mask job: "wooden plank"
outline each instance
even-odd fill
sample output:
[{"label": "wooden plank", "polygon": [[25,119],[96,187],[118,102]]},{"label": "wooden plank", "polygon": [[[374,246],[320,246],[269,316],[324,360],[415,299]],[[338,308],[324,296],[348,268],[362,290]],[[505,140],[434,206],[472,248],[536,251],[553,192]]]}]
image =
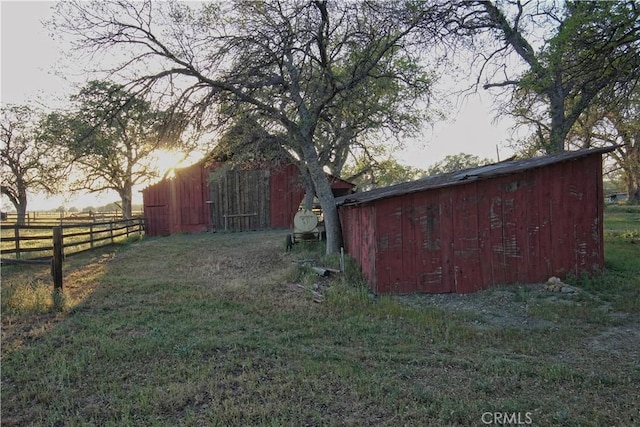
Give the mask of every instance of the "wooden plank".
[{"label": "wooden plank", "polygon": [[593,155],[570,162],[568,166],[569,173],[573,177],[569,186],[569,198],[572,204],[573,226],[574,274],[579,276],[585,272],[589,273],[602,268],[600,238],[601,234],[599,227],[601,220],[601,206],[603,206],[601,172],[601,160],[599,155]]},{"label": "wooden plank", "polygon": [[507,204],[508,209],[504,212],[507,219],[505,233],[505,238],[506,248],[505,253],[508,266],[508,274],[507,283],[511,284],[520,283],[529,283],[528,276],[529,265],[527,261],[529,249],[527,242],[528,236],[528,228],[529,218],[528,213],[529,193],[532,183],[527,173],[518,173],[503,178],[503,195],[505,195],[505,200],[511,200]]},{"label": "wooden plank", "polygon": [[478,231],[477,185],[473,183],[455,187],[451,194],[453,213],[453,229],[455,234],[453,240],[454,277],[455,291],[459,293],[469,293],[481,289],[480,275],[480,257]]},{"label": "wooden plank", "polygon": [[491,197],[490,190],[492,183],[490,180],[477,183],[477,217],[479,258],[481,259],[480,272],[479,280],[483,288],[488,288],[496,285],[494,276],[492,260],[493,256],[491,241]]},{"label": "wooden plank", "polygon": [[285,224],[281,215],[281,206],[284,195],[283,194],[283,187],[282,174],[278,169],[271,172],[269,179],[270,209],[270,226],[276,228],[281,228],[290,227],[291,224]]},{"label": "wooden plank", "polygon": [[219,188],[218,181],[215,179],[213,174],[209,174],[209,187],[210,191],[209,196],[210,201],[212,202],[209,207],[210,211],[211,221],[210,221],[212,229],[216,231],[221,228],[221,223],[219,213],[220,200],[219,199]]},{"label": "wooden plank", "polygon": [[263,228],[271,228],[271,204],[272,202],[271,198],[270,183],[270,178],[271,172],[266,169],[264,173],[262,191],[265,197],[263,199]]},{"label": "wooden plank", "polygon": [[534,207],[537,207],[538,215],[538,264],[538,268],[541,273],[543,278],[539,280],[545,280],[554,275],[552,257],[552,244],[553,244],[551,227],[552,215],[552,198],[553,174],[549,166],[536,171],[537,179],[534,195],[535,202]]},{"label": "wooden plank", "polygon": [[21,253],[20,255],[21,250],[20,245],[20,228],[18,224],[14,224],[14,231],[15,253],[16,259],[20,259],[21,257]]},{"label": "wooden plank", "polygon": [[569,213],[568,200],[568,180],[565,175],[567,171],[566,162],[549,166],[551,192],[550,209],[551,243],[552,275],[560,277],[564,277],[569,272],[573,259],[572,249],[570,237],[567,232],[570,225],[570,220],[565,217]]},{"label": "wooden plank", "polygon": [[512,186],[517,186],[517,179],[514,175],[496,179],[497,184],[502,188],[502,246],[503,256],[504,284],[513,284],[518,282],[518,264],[522,262],[520,244],[517,233],[518,213],[516,207],[516,199],[512,190]]},{"label": "wooden plank", "polygon": [[492,281],[493,285],[501,285],[506,283],[506,261],[504,243],[504,229],[503,224],[504,220],[503,211],[503,198],[502,189],[498,181],[491,180],[486,189],[486,194],[488,206],[489,224],[489,236],[488,243],[490,247],[490,256],[488,260],[492,273]]},{"label": "wooden plank", "polygon": [[567,162],[566,168],[567,174],[571,179],[567,186],[568,188],[568,198],[567,209],[569,209],[568,224],[571,240],[572,253],[573,257],[571,268],[572,273],[579,277],[582,271],[586,271],[588,249],[589,229],[590,218],[593,214],[592,210],[594,206],[587,200],[588,197],[585,190],[585,185],[591,183],[589,177],[589,172],[585,167],[584,159],[579,160]]},{"label": "wooden plank", "polygon": [[455,266],[453,248],[453,243],[455,236],[455,231],[453,221],[453,215],[452,192],[451,188],[444,188],[439,190],[439,219],[441,234],[441,262],[442,288],[443,292],[455,292],[455,274],[454,270]]},{"label": "wooden plank", "polygon": [[402,266],[398,290],[399,293],[412,293],[417,291],[416,248],[416,241],[415,237],[416,229],[415,224],[417,220],[413,194],[408,194],[398,200],[401,204],[401,249],[402,253],[401,256]]},{"label": "wooden plank", "polygon": [[376,245],[378,249],[380,262],[377,267],[377,276],[378,280],[377,291],[381,293],[396,293],[400,287],[402,279],[402,228],[401,224],[402,208],[400,203],[397,198],[379,200],[375,203],[376,215],[377,237]]},{"label": "wooden plank", "polygon": [[420,219],[417,231],[420,237],[416,239],[419,244],[416,249],[420,263],[420,269],[417,276],[418,284],[417,291],[429,293],[440,293],[447,292],[447,288],[444,286],[442,278],[441,234],[439,193],[436,189],[435,191],[416,193],[416,204],[418,207],[417,214]]},{"label": "wooden plank", "polygon": [[377,251],[376,242],[376,233],[375,229],[376,225],[376,212],[373,206],[369,205],[364,209],[362,210],[359,219],[365,227],[361,237],[362,239],[362,259],[367,262],[366,274],[373,289],[377,289],[377,283],[376,268],[379,256]]},{"label": "wooden plank", "polygon": [[[241,206],[237,213],[240,214],[248,214],[255,211],[252,208],[252,197],[254,196],[256,188],[253,177],[255,171],[242,171],[241,175],[241,191],[242,197]],[[252,230],[252,223],[253,219],[250,215],[245,217],[241,217],[240,231],[245,231]]]},{"label": "wooden plank", "polygon": [[63,254],[63,232],[61,226],[57,226],[53,228],[53,248],[52,269],[51,269],[53,278],[54,286],[54,291],[61,291],[63,288],[63,274],[62,269],[64,252]]},{"label": "wooden plank", "polygon": [[596,217],[592,219],[592,240],[595,247],[591,267],[592,272],[600,271],[604,270],[604,250],[603,223],[604,205],[602,159],[602,155],[594,155],[592,161],[593,162],[591,166],[594,171],[594,178],[596,185],[596,190],[593,194],[597,208],[596,209]]},{"label": "wooden plank", "polygon": [[522,245],[524,249],[523,256],[523,262],[525,265],[521,267],[519,273],[525,276],[518,279],[524,283],[532,283],[544,281],[546,275],[544,262],[540,248],[540,235],[541,227],[540,204],[542,197],[542,189],[544,182],[540,177],[541,169],[525,172],[525,178],[528,184],[518,201],[518,209],[526,210],[526,223],[523,231],[523,240]]}]

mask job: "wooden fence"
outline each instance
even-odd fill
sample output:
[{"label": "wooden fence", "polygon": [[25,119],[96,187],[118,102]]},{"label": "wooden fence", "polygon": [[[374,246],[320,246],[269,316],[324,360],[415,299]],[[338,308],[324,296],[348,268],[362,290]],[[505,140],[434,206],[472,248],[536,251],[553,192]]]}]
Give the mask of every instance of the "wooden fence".
[{"label": "wooden fence", "polygon": [[[83,222],[104,222],[118,219],[122,219],[122,211],[102,212],[78,212],[74,213],[68,212],[40,212],[34,211],[25,213],[24,225],[58,225],[71,224]],[[2,227],[16,223],[18,218],[17,213],[3,213],[2,222]],[[135,217],[143,215],[143,211],[135,211],[131,214]]]},{"label": "wooden fence", "polygon": [[62,290],[63,285],[62,262],[65,257],[81,253],[98,247],[112,244],[136,234],[140,237],[144,231],[144,217],[98,222],[54,225],[10,225],[2,224],[2,238],[0,252],[0,264],[32,263],[51,264],[51,272],[54,284],[54,290]]},{"label": "wooden fence", "polygon": [[26,261],[51,259],[54,248],[54,231],[56,227],[60,228],[63,256],[73,255],[102,246],[108,245],[136,234],[140,237],[144,230],[144,221],[142,217],[98,222],[72,223],[63,223],[59,225],[32,225],[2,224],[2,241],[0,253],[2,263],[7,264]]}]

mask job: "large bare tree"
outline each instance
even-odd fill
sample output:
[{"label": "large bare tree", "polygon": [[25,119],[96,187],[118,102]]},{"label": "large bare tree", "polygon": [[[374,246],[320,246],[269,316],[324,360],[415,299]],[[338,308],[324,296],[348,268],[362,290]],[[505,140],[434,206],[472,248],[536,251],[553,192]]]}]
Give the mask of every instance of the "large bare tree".
[{"label": "large bare tree", "polygon": [[194,120],[200,119],[216,105],[226,105],[226,111],[234,111],[227,106],[241,105],[244,111],[249,109],[286,131],[288,144],[301,155],[299,161],[301,168],[308,172],[324,212],[328,253],[339,251],[342,239],[335,201],[323,167],[317,129],[336,101],[358,91],[371,79],[402,77],[408,61],[417,66],[418,45],[413,45],[408,36],[419,28],[424,41],[430,28],[437,34],[438,25],[426,25],[430,19],[440,18],[431,3],[333,2],[320,1],[293,1],[214,2],[202,4],[112,1],[91,3],[76,1],[58,4],[57,29],[72,35],[82,49],[93,53],[116,52],[121,62],[108,68],[113,77],[123,79],[131,88],[147,95],[155,94],[175,108],[192,114]]}]

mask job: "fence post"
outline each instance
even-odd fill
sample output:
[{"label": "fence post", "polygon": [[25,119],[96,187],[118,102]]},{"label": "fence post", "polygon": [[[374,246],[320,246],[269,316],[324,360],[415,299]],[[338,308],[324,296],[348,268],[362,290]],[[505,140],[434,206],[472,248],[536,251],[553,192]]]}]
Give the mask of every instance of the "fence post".
[{"label": "fence post", "polygon": [[20,240],[19,225],[16,223],[14,226],[15,247],[16,251],[15,256],[16,254],[16,259],[20,259],[21,258],[20,251]]},{"label": "fence post", "polygon": [[52,269],[52,273],[54,284],[54,290],[62,290],[63,286],[62,264],[63,258],[63,238],[62,227],[58,226],[53,227],[53,248]]},{"label": "fence post", "polygon": [[94,247],[94,234],[93,229],[94,231],[94,226],[92,222],[90,225],[90,248],[93,249]]},{"label": "fence post", "polygon": [[109,223],[110,231],[110,236],[112,245],[114,242],[113,230],[114,226],[114,220],[112,219]]}]

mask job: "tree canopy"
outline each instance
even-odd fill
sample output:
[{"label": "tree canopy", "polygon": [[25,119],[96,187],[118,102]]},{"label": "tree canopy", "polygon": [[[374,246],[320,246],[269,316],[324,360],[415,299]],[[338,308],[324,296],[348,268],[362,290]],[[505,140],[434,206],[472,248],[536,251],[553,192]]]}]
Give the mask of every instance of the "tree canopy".
[{"label": "tree canopy", "polygon": [[624,184],[624,188],[628,195],[628,203],[640,204],[640,86],[625,100],[613,100],[604,96],[599,98],[598,102],[583,113],[568,136],[568,143],[578,148],[587,148],[595,146],[606,146],[615,145],[615,150],[609,154],[615,162],[615,167],[608,172],[619,175]]},{"label": "tree canopy", "polygon": [[72,191],[87,190],[91,192],[116,191],[121,198],[123,214],[126,218],[131,216],[132,190],[135,185],[145,182],[157,176],[157,172],[151,165],[152,154],[162,148],[174,148],[181,145],[180,129],[173,129],[167,112],[155,110],[149,103],[127,91],[124,86],[104,81],[91,81],[70,99],[74,104],[73,111],[66,113],[50,113],[43,126],[42,132],[52,143],[56,142],[64,146],[72,160],[73,167],[79,171],[78,178],[71,185]]},{"label": "tree canopy", "polygon": [[36,109],[26,106],[12,106],[2,107],[1,118],[0,175],[1,187],[1,193],[8,198],[17,211],[19,224],[24,224],[28,201],[28,194],[32,192],[41,192],[52,194],[58,192],[67,179],[68,163],[64,157],[64,151],[54,144],[48,144],[40,138],[39,128],[41,113]]},{"label": "tree canopy", "polygon": [[379,188],[410,181],[417,179],[426,175],[426,171],[410,166],[402,164],[390,155],[380,159],[362,154],[345,166],[345,172],[344,176],[346,180],[356,184],[358,191],[367,191],[375,188]]},{"label": "tree canopy", "polygon": [[452,172],[475,167],[481,166],[492,163],[492,159],[481,158],[478,156],[466,153],[460,153],[453,155],[448,155],[441,161],[435,163],[428,168],[427,167],[426,175],[434,175]]},{"label": "tree canopy", "polygon": [[[287,134],[286,142],[292,150],[300,154],[298,161],[302,171],[307,171],[323,209],[327,234],[327,252],[337,252],[343,242],[334,199],[323,168],[323,153],[326,147],[336,154],[342,146],[335,137],[322,138],[332,132],[325,124],[338,122],[327,119],[342,111],[354,113],[359,111],[349,100],[365,101],[377,97],[376,85],[397,85],[410,90],[418,85],[419,77],[428,74],[418,56],[430,33],[436,41],[442,18],[437,3],[333,2],[319,0],[312,2],[219,2],[201,4],[112,1],[87,3],[76,1],[58,4],[58,28],[72,35],[82,48],[94,52],[131,52],[109,70],[136,92],[153,95],[202,124],[214,114],[234,115],[239,112],[256,114],[271,127],[278,127]],[[421,44],[413,43],[409,35],[420,30]]]},{"label": "tree canopy", "polygon": [[[582,113],[595,103],[601,95],[606,93],[617,99],[624,99],[633,91],[640,81],[640,9],[635,1],[606,2],[602,1],[572,1],[558,2],[507,0],[498,2],[484,1],[465,1],[460,11],[460,28],[469,34],[478,54],[480,68],[479,83],[484,79],[483,87],[509,89],[513,100],[505,110],[524,124],[534,125],[537,145],[549,154],[567,149],[566,138]],[[510,59],[515,55],[521,62],[515,65]]]}]

